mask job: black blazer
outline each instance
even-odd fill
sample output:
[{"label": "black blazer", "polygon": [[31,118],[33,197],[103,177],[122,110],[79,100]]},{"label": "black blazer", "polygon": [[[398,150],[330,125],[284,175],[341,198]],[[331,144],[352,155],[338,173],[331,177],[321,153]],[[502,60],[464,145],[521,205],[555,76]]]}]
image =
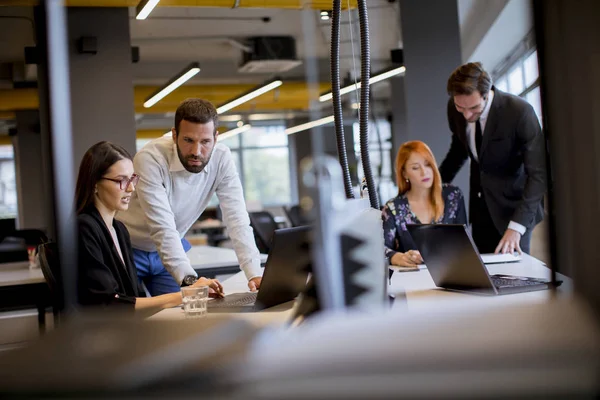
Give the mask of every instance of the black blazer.
[{"label": "black blazer", "polygon": [[138,281],[129,234],[124,224],[113,219],[113,226],[116,231],[125,264],[121,259],[113,242],[112,237],[97,209],[93,207],[78,216],[79,237],[78,290],[78,300],[81,305],[125,305],[133,309],[137,297],[146,297]]},{"label": "black blazer", "polygon": [[[479,164],[479,178],[488,209],[496,227],[502,235],[511,220],[531,229],[543,219],[543,197],[546,189],[545,142],[539,122],[533,108],[525,100],[493,88],[494,96],[484,131]],[[473,186],[475,164],[466,133],[467,124],[463,115],[457,111],[451,97],[447,108],[449,127],[453,134],[450,150],[439,168],[443,182],[451,182],[466,160],[471,156],[471,186]],[[476,194],[472,190],[470,196],[471,202]]]}]

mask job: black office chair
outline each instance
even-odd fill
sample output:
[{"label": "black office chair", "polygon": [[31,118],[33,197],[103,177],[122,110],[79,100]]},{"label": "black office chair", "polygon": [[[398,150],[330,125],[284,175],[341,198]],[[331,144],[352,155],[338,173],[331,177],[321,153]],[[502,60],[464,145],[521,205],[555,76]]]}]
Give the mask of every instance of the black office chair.
[{"label": "black office chair", "polygon": [[292,226],[293,227],[304,226],[309,224],[309,222],[306,217],[305,217],[301,208],[298,204],[290,207],[284,207],[284,210]]},{"label": "black office chair", "polygon": [[64,306],[62,279],[62,275],[58,255],[58,248],[56,243],[52,242],[47,242],[39,245],[38,248],[38,255],[40,267],[46,280],[50,293],[55,323],[55,326],[57,324],[59,315]]},{"label": "black office chair", "polygon": [[254,231],[255,241],[260,252],[265,254],[269,252],[273,235],[277,227],[274,217],[267,211],[259,211],[257,212],[250,212],[249,214],[251,225]]},{"label": "black office chair", "polygon": [[4,232],[0,241],[0,262],[15,262],[28,260],[28,256],[27,247],[32,246],[37,247],[38,245],[47,241],[48,239],[43,231],[35,229],[23,229],[21,230],[14,230],[10,232]]}]

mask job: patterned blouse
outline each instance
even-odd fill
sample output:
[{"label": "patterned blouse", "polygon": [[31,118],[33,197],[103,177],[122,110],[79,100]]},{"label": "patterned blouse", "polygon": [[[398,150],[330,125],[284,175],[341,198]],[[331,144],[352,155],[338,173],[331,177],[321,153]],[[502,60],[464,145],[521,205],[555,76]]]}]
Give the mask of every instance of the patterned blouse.
[{"label": "patterned blouse", "polygon": [[[409,250],[416,250],[416,246],[406,227],[407,224],[423,224],[411,210],[408,200],[405,193],[388,201],[382,209],[383,226],[385,245],[385,253],[386,257],[391,258],[396,252],[405,252]],[[447,184],[443,184],[442,189],[442,197],[444,201],[444,212],[441,218],[436,221],[432,221],[429,223],[442,224],[467,224],[467,219],[463,194],[459,188]]]}]

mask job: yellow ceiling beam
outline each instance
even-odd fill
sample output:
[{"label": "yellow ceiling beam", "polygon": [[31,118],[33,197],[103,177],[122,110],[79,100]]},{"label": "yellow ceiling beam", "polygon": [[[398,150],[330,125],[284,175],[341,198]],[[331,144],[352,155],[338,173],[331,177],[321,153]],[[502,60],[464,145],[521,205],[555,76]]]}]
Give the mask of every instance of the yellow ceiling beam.
[{"label": "yellow ceiling beam", "polygon": [[[332,4],[332,0],[314,0],[310,1],[304,0],[240,0],[237,8],[264,8],[287,9],[303,9],[306,7],[316,10],[326,10],[331,9]],[[205,7],[226,8],[231,9],[233,4],[233,0],[161,0],[157,7]],[[65,5],[72,7],[134,7],[140,2],[137,0],[66,0]],[[34,6],[40,4],[40,0],[0,0],[0,6]],[[357,0],[350,0],[350,8],[357,8]],[[347,2],[343,1],[342,8],[347,10]]]},{"label": "yellow ceiling beam", "polygon": [[0,112],[13,112],[17,110],[38,109],[39,101],[37,89],[29,88],[25,89],[4,89],[0,90]]},{"label": "yellow ceiling beam", "polygon": [[11,111],[0,111],[0,120],[14,120],[16,117],[15,112]]},{"label": "yellow ceiling beam", "polygon": [[[134,105],[136,113],[159,113],[174,112],[179,104],[185,99],[193,97],[203,98],[218,106],[223,104],[230,100],[235,98],[255,87],[257,85],[191,85],[181,87],[167,96],[154,106],[150,108],[143,108],[143,101],[160,87],[152,86],[135,86],[134,91]],[[327,83],[319,84],[318,89],[310,97],[307,84],[300,82],[288,82],[277,88],[233,109],[230,113],[238,111],[251,111],[262,112],[288,110],[307,110],[311,99],[316,100],[321,92],[329,90],[331,86]],[[37,89],[8,89],[0,91],[0,119],[14,119],[14,111],[19,110],[37,109],[39,105]]]},{"label": "yellow ceiling beam", "polygon": [[[136,131],[136,139],[154,139],[163,136],[166,132],[170,130],[170,128],[166,128],[162,129],[141,129]],[[220,133],[224,132],[231,129],[223,126],[219,126],[217,130]]]}]

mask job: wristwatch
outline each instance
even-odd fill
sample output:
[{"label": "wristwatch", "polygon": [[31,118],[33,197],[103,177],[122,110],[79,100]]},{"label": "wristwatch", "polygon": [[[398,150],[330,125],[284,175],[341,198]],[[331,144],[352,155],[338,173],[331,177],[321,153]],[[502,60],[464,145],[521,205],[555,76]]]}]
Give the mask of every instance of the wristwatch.
[{"label": "wristwatch", "polygon": [[194,285],[193,284],[199,279],[196,276],[192,275],[186,275],[183,279],[181,283],[181,287]]}]

